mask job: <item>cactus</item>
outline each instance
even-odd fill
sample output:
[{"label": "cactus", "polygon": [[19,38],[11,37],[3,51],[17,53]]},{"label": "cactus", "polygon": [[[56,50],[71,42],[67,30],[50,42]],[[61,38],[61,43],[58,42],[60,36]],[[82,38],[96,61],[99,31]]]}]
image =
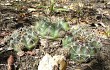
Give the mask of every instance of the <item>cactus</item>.
[{"label": "cactus", "polygon": [[60,20],[56,19],[59,21],[54,23],[48,20],[47,21],[43,20],[39,22],[36,23],[35,28],[36,32],[43,38],[46,38],[55,39],[60,37],[60,33],[59,35],[60,31],[67,31],[69,29],[69,25],[65,22],[62,21],[64,20]]},{"label": "cactus", "polygon": [[71,44],[72,40],[72,37],[68,36],[64,36],[66,37],[62,39],[62,46],[66,48],[70,47],[72,43]]},{"label": "cactus", "polygon": [[80,42],[76,41],[74,41],[72,37],[68,36],[63,39],[62,40],[62,46],[65,48],[69,48],[70,49],[71,59],[73,59],[75,61],[79,62],[83,62],[87,60],[88,58],[93,57],[94,57],[99,50],[101,45],[100,42],[94,41],[90,42],[89,41],[87,45],[86,43],[82,45],[81,46]]},{"label": "cactus", "polygon": [[64,29],[66,31],[70,30],[69,29],[69,24],[61,20],[58,21],[62,29]]},{"label": "cactus", "polygon": [[40,36],[45,37],[48,33],[48,26],[49,26],[46,22],[42,21],[38,23],[36,23],[35,28],[37,32]]},{"label": "cactus", "polygon": [[[93,45],[89,43],[89,45],[81,46],[83,45],[77,45],[75,44],[71,46],[71,51],[70,49],[71,57],[72,59],[79,62],[85,62],[88,58],[95,57],[96,53],[98,52],[100,48],[95,48],[100,46],[101,45],[94,46],[90,46]],[[94,41],[94,42],[98,43],[95,41]]]},{"label": "cactus", "polygon": [[[71,59],[72,59],[78,62],[82,62],[87,60],[88,58],[92,57],[96,56],[95,55],[99,50],[102,45],[101,46],[100,39],[96,38],[96,35],[95,37],[94,33],[87,32],[84,26],[83,27],[79,26],[76,30],[76,28],[70,28],[68,24],[69,23],[67,23],[62,20],[56,19],[58,20],[54,23],[49,20],[49,19],[46,18],[44,19],[35,23],[37,24],[34,26],[21,28],[21,29],[14,31],[9,39],[9,46],[13,47],[15,51],[19,52],[20,51],[21,51],[26,48],[26,49],[30,50],[34,48],[38,42],[40,38],[42,39],[44,38],[54,40],[52,41],[56,40],[56,39],[61,37],[61,36],[60,32],[63,31],[66,33],[65,34],[63,38],[61,38],[62,40],[62,45],[64,48],[68,48],[70,49]],[[69,34],[65,32],[70,32],[72,34],[70,35],[66,35]]]},{"label": "cactus", "polygon": [[79,27],[77,30],[73,28],[70,32],[72,33],[72,36],[65,36],[62,40],[62,46],[65,48],[69,48],[70,49],[71,59],[72,59],[77,62],[83,62],[87,60],[88,58],[95,57],[95,56],[98,52],[98,50],[99,52],[102,45],[100,41],[100,37],[99,39],[92,33],[88,33],[85,28],[86,27]]},{"label": "cactus", "polygon": [[49,36],[53,39],[60,37],[59,36],[60,29],[59,28],[50,26],[49,31]]},{"label": "cactus", "polygon": [[30,50],[35,47],[35,46],[37,43],[40,37],[41,38],[47,38],[55,40],[56,39],[60,37],[60,31],[66,31],[68,28],[68,24],[66,23],[64,23],[66,25],[63,25],[63,22],[61,19],[59,23],[59,21],[54,23],[53,23],[49,20],[51,19],[45,18],[43,20],[36,22],[36,25],[34,26],[28,27],[24,27],[14,31],[10,37],[10,39],[8,36],[9,46],[10,46],[14,48],[16,52],[17,51],[20,51],[24,49],[25,48],[29,50]]},{"label": "cactus", "polygon": [[14,48],[15,52],[16,50],[17,52],[22,50],[26,48],[26,49],[30,50],[35,47],[35,46],[37,43],[39,39],[37,36],[37,34],[34,30],[33,27],[28,27],[30,28],[23,27],[25,28],[22,28],[13,32],[8,41],[9,41],[9,46],[13,48]]}]

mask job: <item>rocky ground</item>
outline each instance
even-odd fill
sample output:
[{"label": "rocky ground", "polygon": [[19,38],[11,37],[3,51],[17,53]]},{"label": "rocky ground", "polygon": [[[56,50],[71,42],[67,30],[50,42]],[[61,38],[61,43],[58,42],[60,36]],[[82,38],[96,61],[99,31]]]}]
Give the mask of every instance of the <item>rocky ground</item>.
[{"label": "rocky ground", "polygon": [[[49,1],[36,1],[32,0],[26,1],[11,1],[5,0],[7,1],[1,1],[0,4],[0,70],[38,70],[38,66],[41,67],[38,65],[43,65],[43,63],[40,64],[44,56],[48,59],[53,59],[58,60],[57,63],[58,67],[55,67],[54,70],[110,70],[110,20],[110,2],[108,1],[97,1],[99,0],[94,1],[74,2],[76,1],[64,0],[58,1],[54,4]],[[98,51],[97,50],[93,57],[89,57],[88,59],[84,60],[74,60],[71,58],[71,54],[69,49],[64,47],[62,43],[63,39],[67,36],[72,36],[72,42],[78,44],[77,47],[82,46],[89,44],[91,44],[87,42],[95,41],[99,41],[101,45],[97,45],[100,47]],[[58,23],[59,18],[68,23],[70,29],[65,31],[61,31],[60,34],[59,38],[55,39],[52,38],[47,36],[42,37],[38,35],[41,33],[36,34],[39,31],[32,30],[36,23],[40,24],[40,21],[46,22],[53,23],[50,27],[55,23]],[[30,49],[30,47],[25,47],[24,49],[24,44],[22,47],[22,44],[18,43],[22,38],[28,35],[28,31],[26,34],[26,30],[29,31],[35,32],[36,37],[35,38],[39,37],[38,41],[35,43],[31,43],[36,45]],[[13,42],[10,41],[16,41],[15,39],[17,39],[17,44],[16,46]],[[59,56],[56,55],[60,55],[61,58],[62,56],[62,60],[60,60]],[[66,64],[62,68],[64,62],[66,62]],[[16,38],[12,38],[14,34]],[[72,30],[75,34],[73,36]],[[45,54],[48,53],[48,56]],[[45,69],[48,69],[45,67],[44,65]],[[55,7],[51,6],[54,5]],[[53,57],[56,56],[57,58]],[[93,43],[92,46],[94,46]],[[71,52],[74,53],[76,52]],[[45,62],[47,61],[46,59]]]}]

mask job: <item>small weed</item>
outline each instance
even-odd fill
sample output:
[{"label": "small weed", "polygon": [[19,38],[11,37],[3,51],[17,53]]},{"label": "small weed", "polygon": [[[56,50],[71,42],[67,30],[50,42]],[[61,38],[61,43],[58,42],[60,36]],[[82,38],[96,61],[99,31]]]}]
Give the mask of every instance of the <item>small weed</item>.
[{"label": "small weed", "polygon": [[49,9],[51,14],[54,10],[55,2],[55,0],[51,0],[50,3],[50,8]]}]

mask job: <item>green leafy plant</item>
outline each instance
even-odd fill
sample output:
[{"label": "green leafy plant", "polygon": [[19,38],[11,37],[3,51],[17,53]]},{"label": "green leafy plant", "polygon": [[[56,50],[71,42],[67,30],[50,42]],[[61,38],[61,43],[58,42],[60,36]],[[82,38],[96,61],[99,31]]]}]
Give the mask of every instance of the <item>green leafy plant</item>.
[{"label": "green leafy plant", "polygon": [[50,8],[49,9],[51,14],[54,10],[55,0],[50,0]]},{"label": "green leafy plant", "polygon": [[58,12],[67,11],[69,10],[66,8],[59,8],[55,7],[56,1],[54,0],[50,0],[50,5],[49,9],[50,13],[54,12]]}]

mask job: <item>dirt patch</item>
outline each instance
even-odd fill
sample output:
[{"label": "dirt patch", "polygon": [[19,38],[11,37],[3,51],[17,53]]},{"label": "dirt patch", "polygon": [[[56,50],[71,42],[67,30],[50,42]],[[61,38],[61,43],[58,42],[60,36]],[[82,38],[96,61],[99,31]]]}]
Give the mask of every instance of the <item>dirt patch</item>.
[{"label": "dirt patch", "polygon": [[[74,10],[74,6],[70,6],[73,7],[72,9],[68,6],[67,6],[68,4],[72,5],[71,1],[67,3],[64,3],[65,6],[69,8],[72,10],[63,10],[57,10],[57,11],[53,9],[54,10],[47,9],[51,7],[46,6],[48,8],[44,7],[49,2],[40,3],[37,4],[37,2],[34,3],[29,1],[30,2],[23,2],[16,5],[16,2],[9,3],[10,5],[1,5],[0,8],[0,61],[0,69],[3,70],[7,70],[8,66],[8,62],[7,61],[10,55],[14,56],[14,64],[12,65],[13,69],[14,70],[37,70],[38,68],[39,62],[41,59],[45,54],[46,53],[48,53],[53,56],[56,55],[64,55],[67,59],[67,64],[68,62],[67,69],[65,70],[77,70],[75,69],[84,70],[109,70],[110,68],[110,46],[110,42],[109,38],[110,38],[109,30],[110,24],[109,26],[110,20],[109,22],[110,13],[105,12],[110,10],[105,7],[105,6],[107,1],[101,1],[93,2],[80,9],[79,8],[78,6],[76,9],[78,11],[74,11],[73,8]],[[63,31],[59,34],[62,35],[57,40],[51,39],[48,37],[44,37],[44,38],[40,36],[40,38],[33,49],[29,50],[25,48],[21,49],[19,49],[23,51],[23,56],[19,56],[17,53],[19,52],[14,50],[16,49],[11,49],[8,47],[13,47],[9,45],[9,44],[11,40],[11,36],[15,30],[16,32],[20,34],[18,38],[20,40],[25,34],[26,30],[22,31],[23,27],[25,30],[26,28],[29,33],[33,32],[36,36],[39,35],[37,32],[31,31],[31,26],[34,26],[34,22],[40,23],[38,22],[41,21],[45,21],[45,23],[53,23],[52,25],[55,27],[53,24],[57,22],[57,18],[62,19],[68,23],[71,29],[75,29],[76,33],[77,34],[72,36],[73,33],[71,31],[73,30],[67,31]],[[70,59],[71,55],[68,49],[63,48],[62,43],[65,36],[70,36],[74,39],[73,42],[77,42],[78,46],[77,47],[86,45],[89,44],[85,41],[89,41],[94,40],[93,39],[97,41],[100,39],[102,45],[99,52],[92,58],[92,57],[87,59],[85,62],[75,62],[74,60]],[[77,30],[82,27],[85,29],[82,29],[78,33]],[[92,34],[96,36],[94,37],[89,37],[90,36],[87,35]],[[32,52],[33,50],[35,54],[33,56],[33,52]],[[39,6],[40,4],[43,5],[45,5],[43,6]],[[37,6],[39,8],[36,8],[36,4]],[[10,38],[9,40],[4,40],[7,39]],[[83,26],[84,24],[85,26],[85,28]],[[11,5],[14,5],[14,7],[12,6]],[[65,24],[64,29],[66,26]],[[21,41],[16,40],[19,42]],[[60,6],[61,8],[63,7],[61,6]],[[21,30],[21,31],[18,30],[22,29]],[[30,34],[29,37],[30,39]],[[49,22],[48,20],[49,18]]]}]

